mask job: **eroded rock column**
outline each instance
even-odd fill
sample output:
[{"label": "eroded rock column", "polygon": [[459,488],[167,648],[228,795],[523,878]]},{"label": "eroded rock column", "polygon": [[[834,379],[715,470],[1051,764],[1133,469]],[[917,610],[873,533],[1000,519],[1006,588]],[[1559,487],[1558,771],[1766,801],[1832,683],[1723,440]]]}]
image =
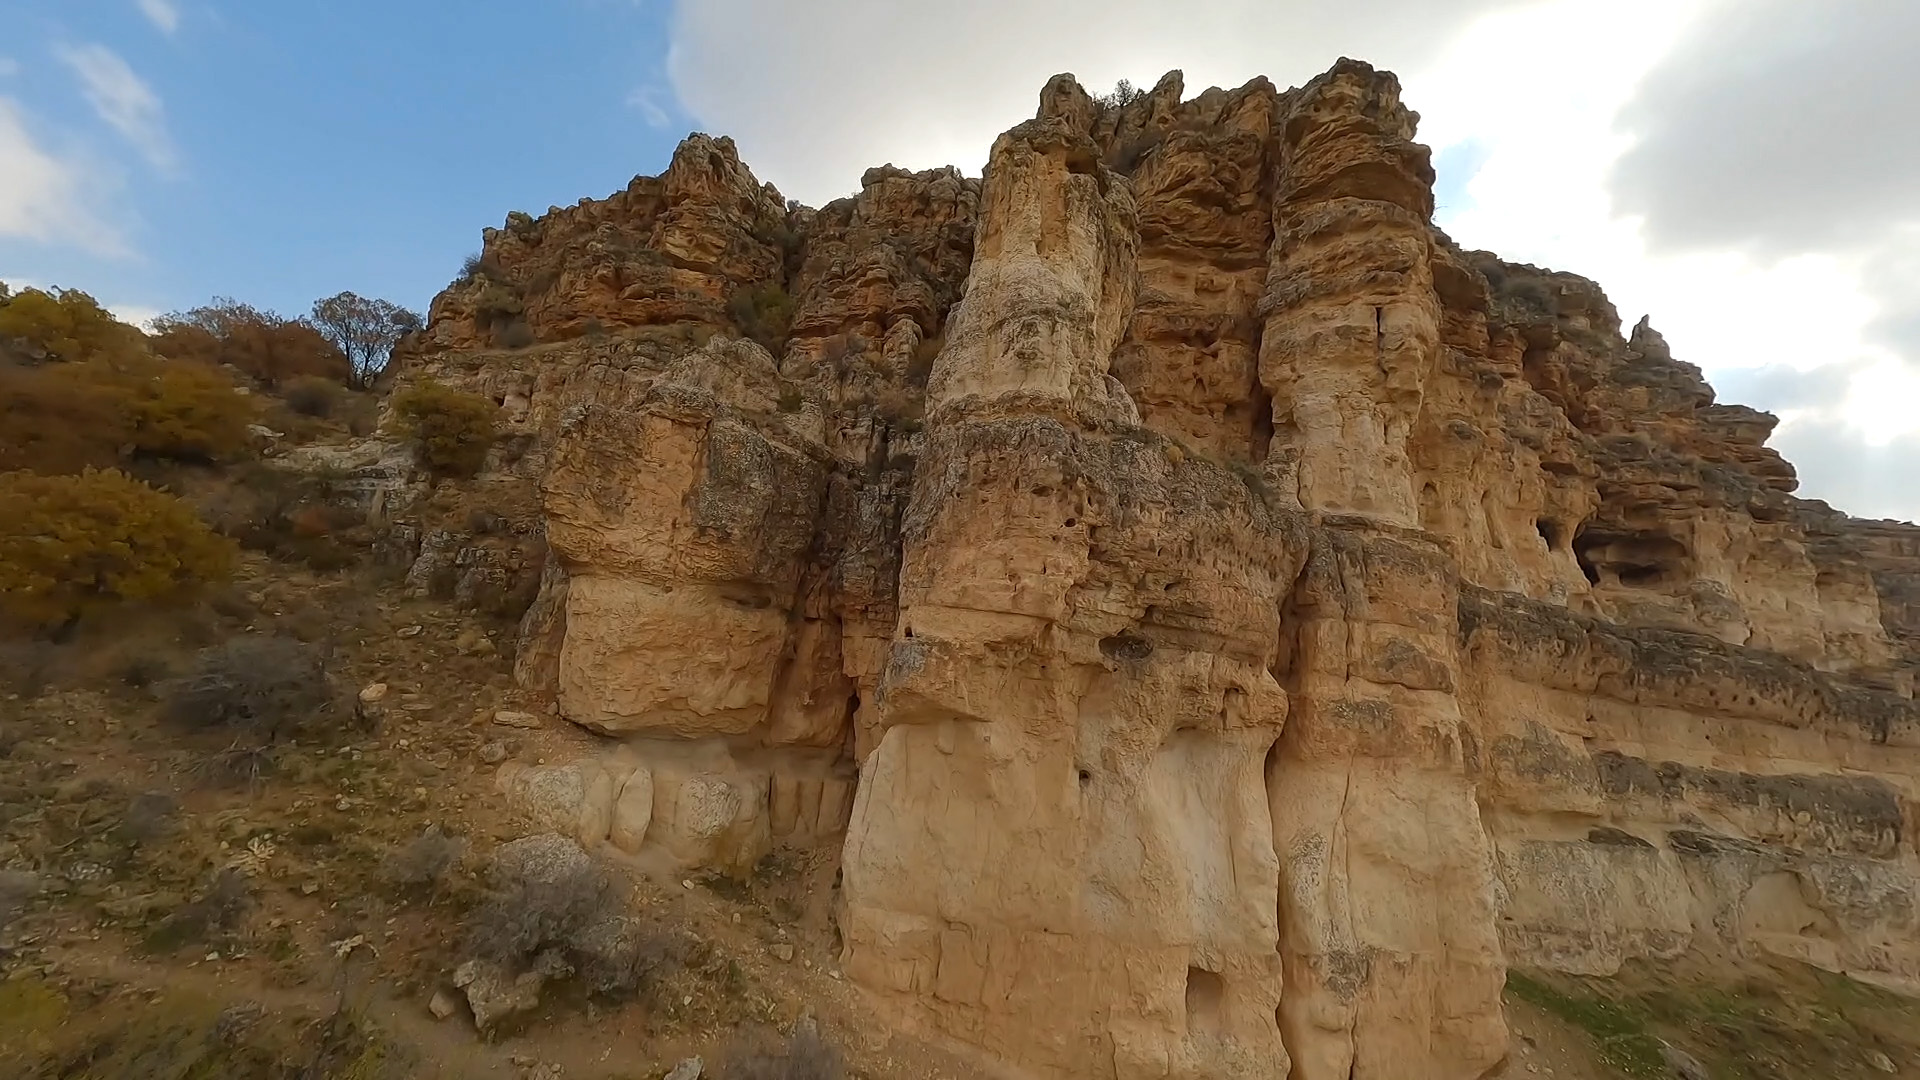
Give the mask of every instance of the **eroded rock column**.
[{"label": "eroded rock column", "polygon": [[1273,446],[1292,460],[1301,504],[1310,510],[1355,513],[1398,524],[1417,524],[1418,508],[1407,444],[1439,346],[1438,307],[1431,267],[1432,172],[1426,148],[1411,141],[1417,116],[1400,103],[1397,79],[1356,61],[1343,60],[1297,93],[1284,120],[1275,188],[1274,227],[1259,374],[1273,400]]},{"label": "eroded rock column", "polygon": [[930,384],[928,440],[904,529],[901,617],[880,691],[881,740],[865,763],[845,854],[844,962],[850,976],[903,1018],[972,1043],[1037,1075],[1067,1077],[1270,1077],[1287,1071],[1275,1019],[1280,994],[1276,863],[1262,771],[1287,705],[1267,666],[1277,634],[1278,602],[1296,573],[1305,546],[1297,522],[1269,512],[1259,494],[1225,468],[1189,460],[1143,428],[1107,366],[1132,300],[1134,223],[1128,187],[1100,164],[1083,128],[1058,119],[1086,103],[1078,86],[1054,84],[1044,116],[1000,138],[987,171],[976,264]]},{"label": "eroded rock column", "polygon": [[1393,76],[1345,60],[1298,92],[1284,121],[1260,376],[1273,397],[1275,477],[1294,469],[1300,503],[1317,521],[1312,560],[1281,627],[1292,647],[1281,668],[1293,709],[1267,773],[1282,878],[1280,916],[1286,983],[1278,1016],[1297,1080],[1382,1080],[1414,1075],[1439,1079],[1480,1077],[1506,1054],[1493,866],[1464,759],[1453,650],[1458,571],[1438,541],[1418,529],[1418,489],[1407,446],[1440,345],[1431,259],[1431,171]]}]

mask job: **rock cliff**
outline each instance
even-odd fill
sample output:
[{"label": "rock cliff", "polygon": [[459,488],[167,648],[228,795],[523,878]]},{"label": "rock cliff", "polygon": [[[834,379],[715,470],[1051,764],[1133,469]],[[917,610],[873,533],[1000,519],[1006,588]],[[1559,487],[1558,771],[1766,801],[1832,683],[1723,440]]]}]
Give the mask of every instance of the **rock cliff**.
[{"label": "rock cliff", "polygon": [[1630,331],[1594,283],[1460,248],[1432,225],[1432,170],[1394,76],[1345,59],[1304,86],[1282,92],[1265,80],[1186,98],[1178,72],[1125,103],[1093,99],[1067,75],[1046,84],[1037,115],[998,138],[983,179],[876,167],[855,196],[809,210],[756,181],[726,138],[689,137],[666,170],[606,199],[509,219],[401,354],[401,380],[433,379],[492,396],[507,418],[489,480],[538,498],[546,564],[524,623],[518,675],[569,719],[608,737],[596,759],[501,770],[508,794],[585,842],[678,866],[747,867],[778,843],[840,849],[843,968],[886,1014],[1035,1077],[1478,1078],[1508,1052],[1500,995],[1507,964],[1606,973],[1632,957],[1769,952],[1920,991],[1920,708],[1920,528],[1858,521],[1793,495],[1794,471],[1764,444],[1774,418],[1724,404],[1644,319]]}]

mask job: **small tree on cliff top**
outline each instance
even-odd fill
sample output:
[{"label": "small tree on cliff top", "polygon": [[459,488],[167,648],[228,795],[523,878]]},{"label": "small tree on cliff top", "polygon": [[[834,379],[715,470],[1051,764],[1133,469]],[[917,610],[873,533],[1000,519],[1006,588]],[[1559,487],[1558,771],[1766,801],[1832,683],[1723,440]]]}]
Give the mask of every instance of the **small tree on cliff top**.
[{"label": "small tree on cliff top", "polygon": [[360,388],[370,386],[386,368],[393,349],[404,336],[420,328],[422,323],[419,315],[387,300],[362,297],[350,292],[343,292],[332,297],[316,301],[309,320],[322,334],[348,357],[353,369],[353,385]]}]

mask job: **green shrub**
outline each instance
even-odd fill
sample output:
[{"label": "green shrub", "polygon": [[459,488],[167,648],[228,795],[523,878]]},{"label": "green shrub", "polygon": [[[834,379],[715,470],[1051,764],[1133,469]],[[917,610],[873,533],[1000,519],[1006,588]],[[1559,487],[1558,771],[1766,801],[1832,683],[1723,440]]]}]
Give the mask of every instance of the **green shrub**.
[{"label": "green shrub", "polygon": [[289,409],[299,415],[316,418],[326,418],[331,416],[339,403],[341,388],[337,382],[321,377],[303,376],[287,382],[282,391],[282,395]]},{"label": "green shrub", "polygon": [[512,286],[490,278],[475,300],[475,319],[481,329],[512,321],[524,314],[525,307],[524,302],[517,290]]},{"label": "green shrub", "polygon": [[234,460],[245,455],[255,406],[250,398],[237,392],[233,384],[214,371],[174,363],[148,362],[124,367],[112,377],[125,390],[131,447],[137,455],[178,460],[209,462]]},{"label": "green shrub", "polygon": [[71,473],[118,464],[131,455],[194,461],[219,461],[243,457],[248,447],[248,426],[253,417],[253,403],[217,372],[191,364],[142,357],[119,360],[51,364],[34,367],[0,366],[0,413],[8,419],[0,433],[0,469],[26,469],[46,473]]},{"label": "green shrub", "polygon": [[77,361],[107,355],[124,355],[139,348],[140,332],[116,319],[85,292],[72,289],[41,290],[30,288],[0,300],[0,338],[17,338],[43,351],[52,360]]},{"label": "green shrub", "polygon": [[108,468],[119,462],[131,436],[123,394],[116,388],[104,387],[88,373],[86,365],[58,363],[31,367],[0,364],[0,414],[6,421],[0,428],[0,472],[29,469],[44,473],[78,473],[87,468]]},{"label": "green shrub", "polygon": [[229,298],[216,298],[208,305],[163,316],[154,322],[153,350],[175,360],[231,366],[270,389],[297,378],[314,377],[345,385],[353,380],[354,370],[346,355],[311,324],[257,309]]},{"label": "green shrub", "polygon": [[502,348],[513,349],[525,348],[535,343],[536,335],[531,327],[524,319],[515,318],[504,323],[495,325],[493,335],[496,344]]},{"label": "green shrub", "polygon": [[205,584],[226,579],[234,563],[233,544],[212,532],[186,503],[114,471],[88,470],[77,476],[45,476],[23,472],[0,473],[0,614],[26,626],[67,631],[92,612],[127,602],[178,602]]},{"label": "green shrub", "polygon": [[402,431],[415,441],[416,458],[422,466],[437,476],[470,477],[480,470],[494,439],[494,422],[499,409],[489,398],[424,381],[397,393],[392,404]]},{"label": "green shrub", "polygon": [[764,283],[738,289],[728,302],[728,312],[742,334],[761,344],[777,357],[783,352],[794,310],[793,300],[778,283]]}]

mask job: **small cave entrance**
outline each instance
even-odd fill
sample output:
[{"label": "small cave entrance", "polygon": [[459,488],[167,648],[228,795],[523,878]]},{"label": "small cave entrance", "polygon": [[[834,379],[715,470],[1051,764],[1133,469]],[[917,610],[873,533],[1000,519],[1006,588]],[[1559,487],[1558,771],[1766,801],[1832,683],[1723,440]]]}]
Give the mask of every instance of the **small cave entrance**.
[{"label": "small cave entrance", "polygon": [[1275,432],[1273,417],[1272,397],[1256,379],[1252,389],[1249,453],[1249,461],[1256,466],[1264,464],[1270,451]]},{"label": "small cave entrance", "polygon": [[1591,585],[1613,585],[1634,589],[1663,589],[1686,583],[1693,575],[1691,552],[1687,545],[1678,539],[1653,530],[1618,530],[1588,527],[1573,539],[1572,547],[1577,563]]},{"label": "small cave entrance", "polygon": [[1102,654],[1111,659],[1125,661],[1138,661],[1146,659],[1154,650],[1154,643],[1149,639],[1133,631],[1126,631],[1100,639],[1098,646]]},{"label": "small cave entrance", "polygon": [[1557,522],[1548,518],[1538,518],[1535,523],[1537,532],[1550,551],[1559,549],[1564,535],[1564,528]]},{"label": "small cave entrance", "polygon": [[1185,992],[1185,1007],[1188,1033],[1216,1033],[1222,1030],[1225,999],[1225,982],[1219,974],[1199,967],[1188,967]]}]

